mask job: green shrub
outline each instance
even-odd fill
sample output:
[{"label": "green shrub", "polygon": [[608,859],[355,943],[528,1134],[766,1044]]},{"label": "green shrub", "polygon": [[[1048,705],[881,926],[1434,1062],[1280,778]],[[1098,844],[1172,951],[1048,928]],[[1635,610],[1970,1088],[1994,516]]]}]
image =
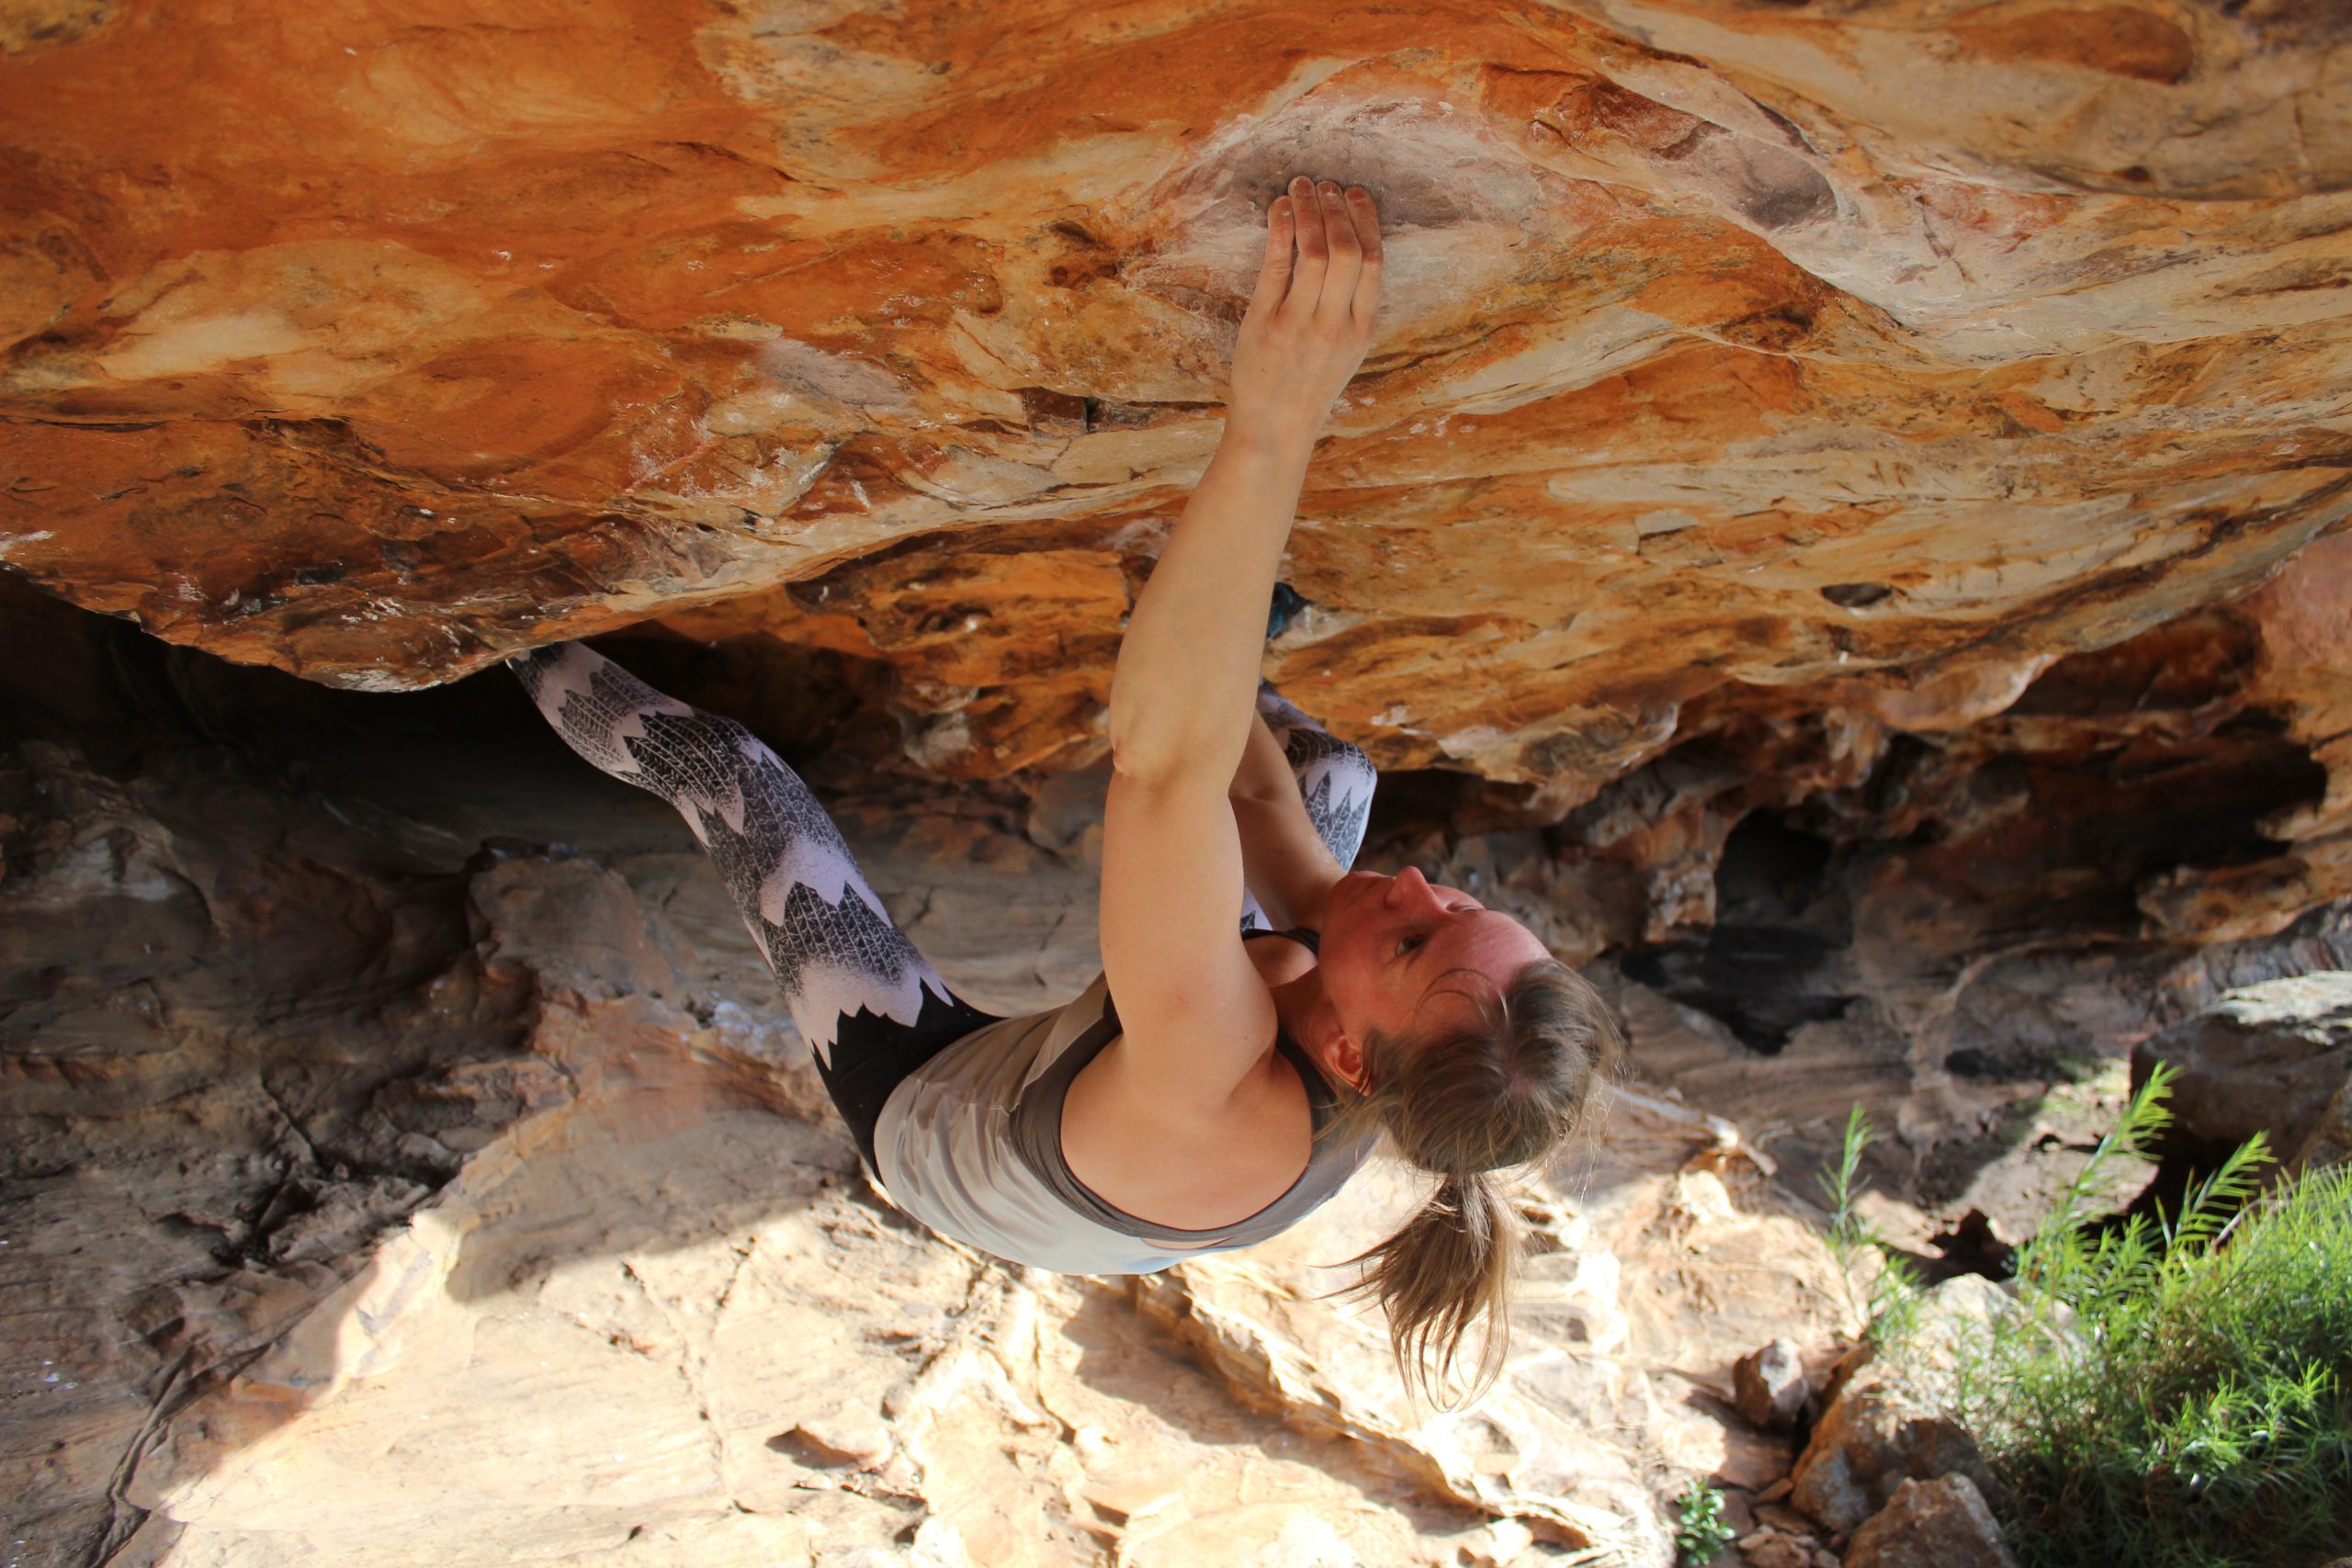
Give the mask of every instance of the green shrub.
[{"label": "green shrub", "polygon": [[1677,1501],[1677,1529],[1674,1540],[1681,1562],[1690,1564],[1705,1564],[1733,1543],[1735,1532],[1722,1517],[1723,1492],[1710,1484],[1693,1482]]},{"label": "green shrub", "polygon": [[2014,1547],[2027,1568],[2309,1568],[2333,1555],[2352,1516],[2352,1169],[2310,1172],[2259,1198],[2256,1168],[2270,1157],[2259,1137],[2189,1190],[2177,1216],[2135,1216],[2120,1225],[2093,1225],[2096,1190],[2117,1153],[2142,1154],[2166,1122],[2171,1075],[2160,1067],[2018,1257],[2019,1312],[1963,1364],[1958,1411],[2008,1494],[1998,1502]]}]

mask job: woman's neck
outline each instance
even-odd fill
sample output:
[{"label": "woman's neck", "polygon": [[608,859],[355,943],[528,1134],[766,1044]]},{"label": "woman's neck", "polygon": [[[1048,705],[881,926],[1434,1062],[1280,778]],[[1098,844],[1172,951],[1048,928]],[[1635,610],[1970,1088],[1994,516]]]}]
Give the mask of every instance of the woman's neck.
[{"label": "woman's neck", "polygon": [[1329,1077],[1334,1070],[1326,1058],[1323,1036],[1329,1032],[1329,1012],[1320,965],[1309,968],[1291,981],[1269,987],[1269,993],[1275,1005],[1282,1032],[1309,1055]]}]

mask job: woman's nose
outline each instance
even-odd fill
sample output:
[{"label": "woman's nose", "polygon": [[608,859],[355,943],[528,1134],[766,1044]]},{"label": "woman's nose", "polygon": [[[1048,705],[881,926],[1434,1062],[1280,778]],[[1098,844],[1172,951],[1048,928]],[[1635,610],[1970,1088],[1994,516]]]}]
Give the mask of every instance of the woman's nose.
[{"label": "woman's nose", "polygon": [[1384,902],[1385,907],[1394,908],[1414,897],[1427,898],[1430,892],[1430,886],[1421,873],[1416,868],[1408,866],[1392,878]]}]

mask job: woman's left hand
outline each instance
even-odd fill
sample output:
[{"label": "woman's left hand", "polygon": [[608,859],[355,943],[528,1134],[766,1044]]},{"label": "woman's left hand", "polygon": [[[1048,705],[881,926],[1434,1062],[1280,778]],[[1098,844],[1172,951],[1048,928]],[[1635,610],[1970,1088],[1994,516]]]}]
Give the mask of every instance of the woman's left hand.
[{"label": "woman's left hand", "polygon": [[1368,190],[1299,177],[1269,208],[1267,254],[1235,347],[1227,416],[1227,431],[1263,436],[1292,446],[1311,446],[1338,396],[1360,367],[1372,340],[1381,284],[1383,256],[1377,209]]}]

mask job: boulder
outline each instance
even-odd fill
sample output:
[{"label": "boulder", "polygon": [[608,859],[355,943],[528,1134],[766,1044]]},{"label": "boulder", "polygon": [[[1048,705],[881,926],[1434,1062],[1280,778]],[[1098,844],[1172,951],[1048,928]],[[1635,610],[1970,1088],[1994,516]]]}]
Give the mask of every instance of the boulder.
[{"label": "boulder", "polygon": [[1905,1480],[1887,1506],[1856,1529],[1842,1558],[1846,1568],[2017,1568],[2017,1562],[1983,1494],[1965,1474],[1952,1473],[1928,1481]]},{"label": "boulder", "polygon": [[1865,1346],[1842,1363],[1833,1382],[1830,1401],[1795,1467],[1791,1502],[1798,1510],[1838,1531],[1851,1530],[1883,1507],[1905,1481],[1962,1472],[1986,1493],[1996,1486],[1971,1436],[1945,1413],[1959,1357],[1970,1343],[1981,1343],[2012,1305],[2001,1288],[1977,1276],[1959,1276],[1930,1292],[1922,1304],[1917,1330],[1894,1355],[1881,1355]]},{"label": "boulder", "polygon": [[2310,1168],[2352,1162],[2352,1077],[2348,1078],[2323,1111],[2317,1123],[2294,1157],[2300,1168]]},{"label": "boulder", "polygon": [[2352,1081],[2352,972],[2330,971],[2277,979],[2229,991],[2205,1010],[2139,1044],[2132,1054],[2132,1082],[2136,1090],[2158,1062],[2171,1066],[2179,1074],[2171,1101],[2174,1119],[2165,1139],[2167,1152],[2193,1157],[2213,1158],[2261,1132],[2268,1136],[2273,1153],[2282,1161],[2301,1156],[2326,1122],[2332,1128],[2320,1148],[2341,1148],[2346,1107],[2335,1105]]},{"label": "boulder", "polygon": [[1813,1391],[1796,1346],[1785,1339],[1778,1339],[1736,1361],[1733,1372],[1736,1405],[1742,1416],[1759,1427],[1779,1431],[1792,1431]]}]

